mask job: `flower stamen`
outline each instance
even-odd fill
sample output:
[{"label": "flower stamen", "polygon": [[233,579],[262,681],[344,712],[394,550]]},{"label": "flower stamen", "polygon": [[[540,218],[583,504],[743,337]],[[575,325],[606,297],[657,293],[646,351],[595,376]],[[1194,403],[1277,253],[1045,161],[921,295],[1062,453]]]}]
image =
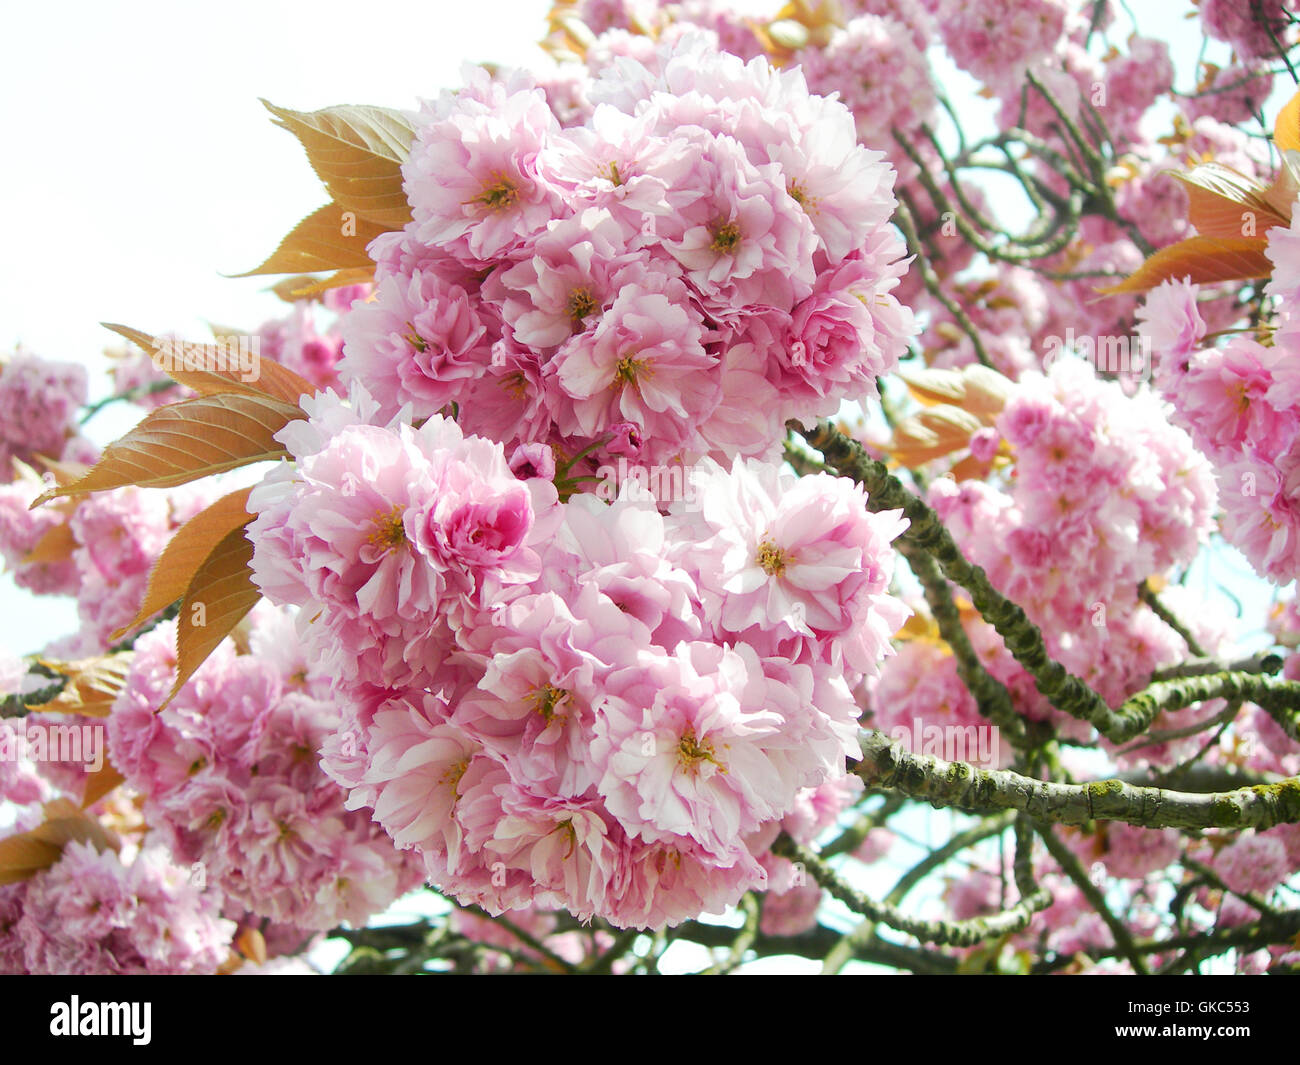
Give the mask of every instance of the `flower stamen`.
[{"label": "flower stamen", "polygon": [[635,383],[639,374],[647,371],[647,364],[643,361],[639,361],[634,358],[636,353],[627,354],[616,364],[613,385],[620,388],[624,385]]},{"label": "flower stamen", "polygon": [[567,300],[566,309],[575,326],[580,325],[584,319],[595,312],[598,308],[598,304],[588,288],[580,287],[571,291]]},{"label": "flower stamen", "polygon": [[776,545],[772,540],[768,539],[761,543],[756,553],[755,562],[769,576],[781,576],[789,560],[785,551]]},{"label": "flower stamen", "polygon": [[418,334],[413,323],[407,322],[409,332],[404,335],[403,339],[409,342],[414,349],[420,353],[428,352],[429,346],[428,342]]},{"label": "flower stamen", "polygon": [[485,185],[480,195],[469,202],[480,204],[489,211],[495,212],[504,211],[514,206],[518,199],[518,187],[512,180],[503,173],[498,172],[492,181]]},{"label": "flower stamen", "polygon": [[696,773],[701,762],[711,762],[723,773],[727,771],[717,760],[711,743],[707,741],[699,742],[693,728],[689,728],[683,733],[678,746],[678,764],[685,772]]},{"label": "flower stamen", "polygon": [[375,529],[367,536],[367,542],[383,553],[403,545],[406,541],[403,519],[404,510],[401,504],[394,504],[390,511],[378,511],[374,519]]},{"label": "flower stamen", "polygon": [[555,716],[557,706],[569,697],[569,692],[565,689],[557,688],[548,683],[534,690],[531,696],[536,705],[536,709],[546,723],[550,724]]},{"label": "flower stamen", "polygon": [[454,802],[460,798],[458,790],[459,784],[469,765],[470,757],[466,756],[450,766],[445,774],[441,778],[439,783],[447,785]]},{"label": "flower stamen", "polygon": [[720,223],[712,230],[713,240],[710,246],[713,250],[722,254],[729,254],[735,251],[741,239],[741,233],[739,227],[734,223],[729,221]]}]

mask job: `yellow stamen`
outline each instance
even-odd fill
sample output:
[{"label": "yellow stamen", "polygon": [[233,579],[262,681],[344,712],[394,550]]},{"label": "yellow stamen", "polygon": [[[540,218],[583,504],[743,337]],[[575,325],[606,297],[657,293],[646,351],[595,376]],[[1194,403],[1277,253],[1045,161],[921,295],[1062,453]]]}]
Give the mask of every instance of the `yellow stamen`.
[{"label": "yellow stamen", "polygon": [[771,540],[765,540],[759,547],[754,561],[770,576],[781,576],[788,562],[788,558],[784,550],[775,545]]},{"label": "yellow stamen", "polygon": [[447,785],[454,801],[459,799],[458,786],[469,765],[470,758],[466,756],[451,766],[440,780],[441,784]]},{"label": "yellow stamen", "polygon": [[645,362],[634,359],[635,352],[625,356],[616,364],[613,385],[621,388],[623,384],[633,384],[640,373],[646,372],[647,367]]},{"label": "yellow stamen", "polygon": [[403,507],[399,504],[394,504],[390,511],[377,513],[374,519],[375,529],[367,536],[367,541],[382,551],[386,552],[394,548],[402,546],[406,541],[403,519]]},{"label": "yellow stamen", "polygon": [[514,398],[521,401],[527,396],[527,381],[523,372],[519,371],[503,376],[500,380],[501,387]]},{"label": "yellow stamen", "polygon": [[404,339],[408,341],[416,351],[423,353],[427,351],[429,347],[428,342],[418,335],[413,323],[408,322],[409,332],[404,335]]},{"label": "yellow stamen", "polygon": [[732,222],[726,222],[718,225],[713,231],[713,240],[710,247],[719,253],[728,254],[735,250],[741,239],[741,233],[737,225]]},{"label": "yellow stamen", "polygon": [[688,728],[679,741],[678,750],[678,762],[683,770],[689,772],[696,772],[700,763],[705,761],[713,763],[723,774],[727,770],[718,763],[711,743],[698,741],[693,728]]},{"label": "yellow stamen", "polygon": [[568,850],[564,856],[566,860],[573,855],[577,845],[576,831],[573,826],[571,818],[558,824],[551,832],[564,832],[568,835],[569,841],[569,846]]},{"label": "yellow stamen", "polygon": [[493,181],[485,186],[481,194],[470,202],[480,204],[490,211],[494,212],[508,210],[518,201],[518,189],[514,182],[503,173],[498,172],[494,177]]},{"label": "yellow stamen", "polygon": [[593,313],[598,309],[598,304],[587,287],[581,287],[573,290],[569,295],[566,309],[570,317],[576,325],[581,323],[585,318]]},{"label": "yellow stamen", "polygon": [[564,689],[557,688],[548,683],[539,688],[534,690],[530,698],[536,703],[536,709],[549,725],[555,716],[556,707],[569,696],[569,692]]}]

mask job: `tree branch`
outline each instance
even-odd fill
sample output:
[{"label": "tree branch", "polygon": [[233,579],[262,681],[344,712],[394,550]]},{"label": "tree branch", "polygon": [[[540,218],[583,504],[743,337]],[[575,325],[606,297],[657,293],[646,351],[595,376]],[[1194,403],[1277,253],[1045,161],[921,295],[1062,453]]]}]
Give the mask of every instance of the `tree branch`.
[{"label": "tree branch", "polygon": [[867,785],[894,790],[937,807],[951,807],[981,813],[1012,808],[1044,823],[1081,824],[1091,820],[1120,821],[1147,828],[1268,828],[1278,824],[1300,822],[1300,779],[1288,778],[1275,784],[1256,785],[1218,793],[1186,793],[1132,785],[1117,778],[1075,785],[1039,780],[1009,771],[982,770],[967,764],[912,754],[880,732],[872,731],[861,736],[864,757],[853,770]]}]

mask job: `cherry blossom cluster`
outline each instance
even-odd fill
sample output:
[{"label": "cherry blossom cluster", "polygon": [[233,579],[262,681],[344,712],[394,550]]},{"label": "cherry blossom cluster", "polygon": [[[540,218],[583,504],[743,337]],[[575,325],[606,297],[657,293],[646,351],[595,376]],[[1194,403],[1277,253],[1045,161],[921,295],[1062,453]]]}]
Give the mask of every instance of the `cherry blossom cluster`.
[{"label": "cherry blossom cluster", "polygon": [[[0,487],[0,554],[18,585],[40,594],[75,596],[81,623],[80,631],[61,640],[51,651],[73,659],[105,651],[112,643],[112,634],[132,621],[142,603],[152,565],[177,529],[221,494],[210,483],[198,483],[165,490],[126,487],[84,497],[71,506],[30,508],[32,501],[53,484],[29,468],[12,482]],[[66,529],[63,539],[47,552],[36,550],[61,527]]]},{"label": "cherry blossom cluster", "polygon": [[[781,854],[786,840],[812,848],[864,801],[861,779],[845,772],[862,725],[908,736],[912,749],[994,768],[1020,753],[998,737],[921,598],[892,584],[902,512],[875,513],[851,478],[787,473],[778,464],[787,422],[847,416],[907,354],[931,368],[987,363],[1009,378],[1005,401],[960,448],[910,482],[993,586],[1024,609],[1051,657],[1114,706],[1196,651],[1228,662],[1228,632],[1186,589],[1163,581],[1189,565],[1216,526],[1279,585],[1300,563],[1299,223],[1269,233],[1268,328],[1241,336],[1238,296],[1167,283],[1145,300],[1096,292],[1192,231],[1185,188],[1165,171],[1210,158],[1255,179],[1272,173],[1265,142],[1239,129],[1270,97],[1277,46],[1296,37],[1284,4],[1199,3],[1202,29],[1234,50],[1227,66],[1202,65],[1197,93],[1177,93],[1169,47],[1137,34],[1107,51],[1113,5],[1047,0],[810,0],[763,20],[719,0],[558,0],[568,44],[584,61],[542,76],[472,69],[461,89],[424,104],[402,172],[411,222],[371,243],[376,284],[333,291],[256,330],[257,349],[320,389],[278,437],[290,453],[251,492],[253,579],[266,598],[174,698],[176,623],[137,636],[127,683],[104,726],[125,787],[92,809],[140,845],[68,844],[58,862],[24,882],[0,887],[0,972],[210,972],[233,965],[232,950],[292,956],[330,927],[362,924],[422,880],[466,906],[446,920],[486,969],[582,967],[623,941],[592,920],[632,929],[678,926],[759,893],[758,936],[818,939],[823,887]],[[83,371],[17,354],[0,363],[0,551],[23,588],[77,597],[82,628],[42,652],[61,659],[104,654],[139,607],[150,568],[177,529],[221,493],[211,486],[118,490],[28,511],[53,480],[41,459],[95,460],[74,419],[87,396]],[[1253,923],[1300,863],[1299,830],[1185,833],[1103,822],[1054,831],[1135,936],[1183,935]],[[1300,743],[1260,707],[1212,699],[1163,713],[1122,748],[1056,708],[955,584],[952,602],[972,651],[1024,719],[1053,726],[1035,774],[1095,780],[1099,755],[1123,772],[1187,764],[1264,780],[1300,772]],[[1053,899],[1001,954],[1090,971],[1128,971],[1131,962],[1076,868],[1037,850],[1034,879]],[[20,807],[16,831],[39,823],[36,806],[83,786],[84,764],[0,760],[0,803]],[[1106,380],[1060,347],[1138,332],[1156,354],[1154,386]],[[934,75],[950,63],[976,79],[1004,141],[948,136],[953,111]],[[961,921],[1007,910],[1010,854],[1000,870],[977,865],[948,886],[947,914]],[[1002,225],[1002,198],[969,177],[1000,149],[1039,215],[1028,237]],[[115,391],[147,407],[190,395],[143,356],[118,361]],[[871,864],[892,851],[895,836],[858,823],[822,854]],[[902,437],[892,398],[861,420],[873,455],[898,458]],[[1242,972],[1300,962],[1292,944],[1238,956]],[[23,662],[0,653],[0,698],[32,687]],[[1300,614],[1289,600],[1270,623],[1279,645],[1300,646]],[[1196,878],[1174,923],[1158,904],[1176,877]],[[16,747],[19,724],[0,718],[0,750]],[[29,712],[25,724],[95,722]],[[1170,131],[1150,123],[1157,104],[1176,115]]]},{"label": "cherry blossom cluster", "polygon": [[374,299],[354,307],[343,323],[345,379],[364,385],[388,417],[407,404],[414,419],[452,413],[466,430],[501,442],[550,444],[564,458],[583,452],[592,467],[624,455],[646,465],[689,464],[701,457],[774,457],[786,418],[834,414],[843,399],[873,396],[876,378],[893,367],[913,330],[911,314],[891,294],[904,270],[901,243],[891,226],[893,171],[881,154],[858,145],[852,115],[842,103],[812,94],[802,74],[716,51],[706,35],[687,34],[651,49],[642,62],[623,55],[586,87],[592,110],[583,123],[562,127],[541,91],[524,74],[494,79],[476,70],[464,88],[425,105],[403,173],[413,218],[402,232],[380,237],[370,248],[378,263]]},{"label": "cherry blossom cluster", "polygon": [[[1104,54],[1094,46],[1096,30],[1114,29],[1112,5],[1078,5],[1056,0],[1008,3],[1004,0],[837,0],[795,6],[809,18],[790,20],[788,9],[773,23],[721,0],[689,3],[561,0],[566,26],[581,22],[593,36],[576,38],[588,72],[605,78],[628,62],[656,66],[657,46],[701,34],[743,59],[766,56],[786,71],[800,73],[814,93],[835,94],[852,112],[859,141],[883,153],[899,175],[899,194],[911,204],[930,264],[983,334],[992,365],[1013,378],[1039,364],[1045,338],[1064,335],[1067,326],[1081,335],[1123,336],[1131,331],[1138,300],[1130,295],[1097,300],[1098,278],[1130,274],[1150,251],[1188,235],[1186,191],[1168,172],[1192,160],[1213,159],[1252,175],[1266,159],[1258,143],[1230,124],[1254,117],[1272,85],[1266,24],[1287,41],[1295,36],[1279,7],[1245,14],[1206,4],[1200,12],[1208,34],[1233,42],[1238,57],[1230,68],[1208,64],[1197,92],[1173,94],[1174,69],[1166,43],[1136,34]],[[926,130],[940,124],[939,89],[928,57],[939,47],[956,66],[982,81],[1001,130],[1025,129],[1048,150],[1070,157],[1078,150],[1062,133],[1062,117],[1089,133],[1103,128],[1116,162],[1107,175],[1116,210],[1083,213],[1077,238],[1041,262],[1063,276],[1055,283],[1015,262],[993,259],[966,281],[951,280],[970,263],[973,247],[955,227],[955,217],[998,219],[975,182],[963,180],[960,197]],[[933,365],[961,365],[977,360],[967,332],[956,327],[950,305],[932,296],[914,270],[893,294],[927,326],[922,340]],[[543,84],[556,119],[564,126],[590,124],[595,104],[584,79],[563,69]],[[1062,198],[1070,193],[1067,178],[1035,147],[1022,164],[1031,178]],[[1173,135],[1157,139],[1142,119],[1166,99],[1180,111]],[[1232,299],[1220,299],[1204,310],[1214,329],[1230,327],[1241,309]],[[935,185],[947,201],[939,203],[922,177]],[[1253,32],[1257,48],[1240,45]],[[1043,87],[1041,92],[1025,84],[1029,76]]]},{"label": "cherry blossom cluster", "polygon": [[518,450],[528,462],[507,464],[502,444],[464,434],[457,424],[434,413],[419,428],[385,417],[367,394],[356,388],[347,404],[330,392],[307,402],[311,418],[281,431],[296,463],[270,474],[251,496],[254,580],[273,601],[296,606],[306,646],[348,704],[342,724],[325,743],[324,769],[350,790],[349,807],[369,806],[399,846],[416,850],[433,884],[495,913],[528,906],[561,907],[585,919],[597,914],[621,926],[658,926],[719,909],[767,881],[760,857],[803,792],[841,777],[855,751],[858,709],[849,689],[877,669],[908,609],[889,593],[894,538],[906,527],[898,512],[870,514],[861,488],[825,474],[801,479],[755,460],[736,459],[729,469],[705,458],[691,470],[690,492],[666,511],[631,481],[611,503],[589,492],[560,503],[552,482],[511,472],[553,466],[528,444]]},{"label": "cherry blossom cluster", "polygon": [[29,466],[38,463],[38,456],[53,460],[84,461],[89,454],[93,459],[93,448],[80,433],[77,424],[77,414],[86,401],[88,385],[85,369],[77,363],[53,362],[21,350],[6,357],[0,357],[0,484],[10,482],[15,476],[14,458]]},{"label": "cherry blossom cluster", "polygon": [[213,973],[227,959],[236,925],[220,915],[220,896],[197,887],[188,868],[180,866],[164,848],[152,845],[126,860],[114,850],[74,841],[66,845],[58,862],[27,880],[0,886],[0,973],[58,975],[180,975]]},{"label": "cherry blossom cluster", "polygon": [[[24,739],[33,726],[43,727],[38,714],[16,720],[0,719],[0,843],[38,828],[46,820],[85,817],[85,822],[68,831],[53,862],[24,879],[0,885],[0,974],[54,974],[71,975],[212,973],[228,961],[237,924],[223,913],[223,897],[177,860],[160,838],[146,834],[135,805],[114,792],[99,800],[83,815],[78,809],[87,778],[84,765],[75,773],[38,758]],[[6,653],[0,654],[0,697],[23,692],[25,667],[19,659]],[[59,714],[58,724],[75,728],[74,719]],[[57,831],[46,839],[60,840]],[[102,718],[93,727],[103,729]]]},{"label": "cherry blossom cluster", "polygon": [[144,819],[177,862],[202,868],[204,877],[226,898],[228,913],[241,910],[297,930],[299,943],[309,931],[329,929],[345,921],[359,926],[420,881],[416,865],[395,851],[386,834],[365,815],[345,810],[343,791],[320,770],[318,752],[323,740],[337,728],[341,711],[330,692],[330,680],[307,655],[285,614],[260,605],[254,612],[244,654],[226,640],[186,686],[160,712],[175,679],[175,622],[165,622],[138,639],[128,679],[108,721],[108,750],[113,764],[142,798]]},{"label": "cherry blossom cluster", "polygon": [[1144,684],[1153,666],[1179,654],[1180,638],[1138,603],[1138,586],[1148,578],[1190,563],[1214,526],[1215,492],[1211,469],[1185,432],[1167,422],[1157,398],[1147,390],[1127,397],[1118,383],[1101,381],[1083,359],[1061,358],[1045,374],[1027,373],[1016,386],[992,428],[975,433],[970,451],[985,463],[1007,463],[991,481],[936,479],[929,488],[931,502],[969,558],[984,568],[994,586],[1022,607],[1047,636],[1057,658],[1114,704]]},{"label": "cherry blossom cluster", "polygon": [[1268,345],[1247,335],[1234,335],[1222,344],[1203,345],[1209,332],[1198,301],[1199,286],[1170,280],[1152,292],[1143,308],[1144,328],[1158,360],[1158,381],[1174,409],[1174,420],[1183,425],[1214,466],[1223,513],[1221,525],[1224,536],[1244,553],[1259,574],[1283,585],[1300,573],[1300,369],[1300,222],[1293,221],[1290,227],[1269,229],[1267,253],[1275,269],[1265,291],[1277,302],[1276,319]]},{"label": "cherry blossom cluster", "polygon": [[1238,56],[1253,60],[1271,58],[1277,54],[1279,44],[1291,44],[1295,40],[1294,19],[1288,16],[1287,5],[1279,0],[1258,0],[1243,7],[1224,0],[1205,0],[1198,6],[1205,35],[1229,43]]}]

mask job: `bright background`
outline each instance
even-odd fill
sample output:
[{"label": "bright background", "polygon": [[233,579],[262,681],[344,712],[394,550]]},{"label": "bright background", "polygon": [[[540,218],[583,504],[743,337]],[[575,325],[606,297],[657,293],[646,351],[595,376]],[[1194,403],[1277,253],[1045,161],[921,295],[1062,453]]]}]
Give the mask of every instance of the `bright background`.
[{"label": "bright background", "polygon": [[[291,226],[328,199],[294,137],[274,126],[257,97],[304,112],[340,103],[367,103],[414,110],[419,99],[456,85],[466,60],[541,67],[548,61],[537,46],[552,0],[492,0],[479,4],[368,2],[271,3],[230,0],[217,6],[84,0],[6,6],[0,81],[0,203],[3,207],[3,254],[0,258],[0,353],[19,345],[45,358],[83,362],[90,370],[92,400],[108,393],[102,348],[115,340],[98,323],[117,320],[152,333],[174,332],[195,340],[208,335],[208,322],[250,331],[288,308],[266,289],[273,279],[222,277],[252,268],[271,252]],[[76,628],[76,606],[67,600],[33,597],[0,576],[0,647],[25,654]],[[1245,598],[1245,617],[1259,617],[1271,594],[1234,550],[1215,550],[1198,563],[1191,582],[1215,609],[1238,613],[1233,597]],[[1182,89],[1190,88],[1201,37],[1182,4],[1141,0],[1128,6],[1143,32],[1170,42]],[[937,62],[935,72],[963,116],[985,108],[970,79]],[[140,415],[126,405],[107,408],[90,423],[89,435],[103,444],[129,429]],[[916,852],[950,833],[949,814],[935,814],[916,823]],[[1122,43],[1134,23],[1122,8],[1111,39]],[[754,0],[744,6],[772,13],[781,2]],[[815,963],[794,963],[781,968],[805,970]]]}]

